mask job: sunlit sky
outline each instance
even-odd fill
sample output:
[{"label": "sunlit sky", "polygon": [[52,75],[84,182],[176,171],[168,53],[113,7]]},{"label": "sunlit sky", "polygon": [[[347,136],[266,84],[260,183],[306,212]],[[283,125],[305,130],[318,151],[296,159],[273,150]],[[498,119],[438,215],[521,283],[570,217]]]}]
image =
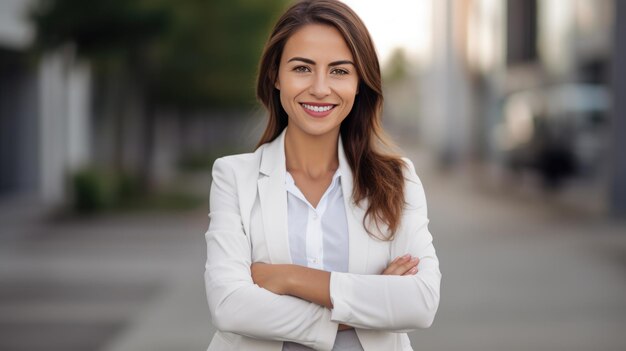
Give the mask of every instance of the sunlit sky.
[{"label": "sunlit sky", "polygon": [[418,62],[422,62],[426,60],[430,52],[432,28],[432,0],[341,0],[352,8],[361,18],[365,23],[372,36],[383,65],[395,48],[400,47],[404,49],[410,57]]}]

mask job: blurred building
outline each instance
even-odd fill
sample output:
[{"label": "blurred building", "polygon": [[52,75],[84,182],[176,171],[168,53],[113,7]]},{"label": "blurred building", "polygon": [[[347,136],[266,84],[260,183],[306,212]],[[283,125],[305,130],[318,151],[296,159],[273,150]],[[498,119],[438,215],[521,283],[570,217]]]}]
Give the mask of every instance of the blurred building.
[{"label": "blurred building", "polygon": [[422,80],[423,108],[421,123],[422,137],[429,147],[435,150],[444,164],[455,165],[477,161],[488,165],[487,180],[492,181],[503,177],[557,194],[567,203],[605,212],[610,207],[617,208],[612,197],[626,180],[613,172],[620,160],[613,157],[620,152],[612,141],[626,137],[624,130],[616,138],[611,129],[622,116],[612,105],[622,91],[611,88],[616,79],[626,79],[610,69],[620,51],[615,30],[623,13],[616,10],[619,4],[612,0],[446,0],[434,2],[433,13],[434,20],[432,58]]},{"label": "blurred building", "polygon": [[87,175],[91,184],[87,196],[108,198],[117,192],[135,190],[111,188],[128,186],[150,191],[173,182],[178,174],[180,164],[185,163],[197,168],[205,167],[212,156],[250,149],[259,133],[249,122],[250,118],[262,119],[247,106],[238,110],[190,111],[156,102],[151,105],[146,103],[145,92],[139,83],[123,74],[109,74],[90,57],[77,52],[75,45],[69,42],[51,51],[40,53],[33,50],[36,33],[30,13],[39,0],[2,0],[0,4],[0,215],[9,216],[7,210],[20,207],[27,213],[35,206],[44,212],[71,204],[72,197],[80,197],[74,178],[77,174]]},{"label": "blurred building", "polygon": [[[476,164],[486,165],[485,180],[534,187],[557,194],[567,203],[606,212],[610,206],[616,212],[626,212],[626,167],[624,137],[624,93],[624,43],[617,40],[624,29],[624,3],[612,0],[430,0],[432,35],[428,57],[423,60],[419,89],[412,82],[396,89],[405,93],[420,89],[422,95],[404,107],[393,100],[399,93],[390,94],[397,115],[403,116],[417,104],[421,110],[418,129],[405,128],[410,121],[404,121],[402,130],[417,131],[429,150],[433,150],[444,165],[471,167]],[[203,113],[190,115],[174,109],[145,113],[139,90],[128,84],[104,84],[85,61],[79,60],[71,43],[40,58],[34,58],[29,50],[34,38],[34,31],[27,17],[32,0],[5,0],[0,3],[0,199],[28,198],[42,204],[54,206],[64,204],[70,191],[68,181],[70,175],[87,164],[112,165],[118,170],[149,173],[157,183],[163,183],[175,176],[177,162],[186,154],[199,154],[210,148],[217,150],[228,140],[241,140],[243,126],[249,123],[222,112],[210,117]],[[242,144],[251,144],[249,136]]]},{"label": "blurred building", "polygon": [[27,17],[32,1],[18,0],[5,0],[0,3],[0,200],[25,199],[52,206],[60,204],[66,199],[66,173],[85,162],[89,154],[89,142],[90,70],[86,65],[77,63],[71,46],[47,55],[41,60],[35,60],[31,55],[29,49],[34,37],[34,31]]}]

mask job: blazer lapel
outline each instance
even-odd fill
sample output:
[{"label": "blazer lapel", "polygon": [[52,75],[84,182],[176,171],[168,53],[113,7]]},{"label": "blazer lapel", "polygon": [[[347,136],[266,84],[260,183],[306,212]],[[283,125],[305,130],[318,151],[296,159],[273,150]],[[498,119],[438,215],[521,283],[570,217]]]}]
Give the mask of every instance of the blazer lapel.
[{"label": "blazer lapel", "polygon": [[[284,263],[292,263],[289,245],[287,219],[288,208],[287,203],[287,195],[285,185],[285,177],[286,167],[284,147],[285,128],[281,134],[263,150],[260,168],[261,176],[258,181],[258,189],[263,221],[264,232],[271,263],[277,264]],[[341,175],[341,184],[345,207],[349,234],[349,272],[362,274],[366,274],[369,237],[363,226],[363,220],[367,203],[366,199],[359,207],[352,201],[353,181],[353,175],[345,155],[342,140],[340,135],[338,145],[338,156]]]},{"label": "blazer lapel", "polygon": [[288,236],[287,215],[288,211],[287,202],[287,197],[285,185],[285,175],[286,169],[284,147],[285,128],[281,134],[273,141],[264,148],[261,161],[260,170],[261,176],[258,181],[258,189],[262,215],[263,219],[263,228],[271,263],[276,264],[292,263],[290,254]]},{"label": "blazer lapel", "polygon": [[363,226],[363,220],[365,213],[364,206],[367,206],[367,201],[363,201],[362,206],[358,206],[354,203],[352,198],[353,186],[353,176],[352,171],[345,155],[341,135],[338,143],[338,150],[339,166],[341,174],[341,183],[347,219],[349,235],[349,273],[366,274],[367,262],[367,253],[369,241],[369,236]]}]

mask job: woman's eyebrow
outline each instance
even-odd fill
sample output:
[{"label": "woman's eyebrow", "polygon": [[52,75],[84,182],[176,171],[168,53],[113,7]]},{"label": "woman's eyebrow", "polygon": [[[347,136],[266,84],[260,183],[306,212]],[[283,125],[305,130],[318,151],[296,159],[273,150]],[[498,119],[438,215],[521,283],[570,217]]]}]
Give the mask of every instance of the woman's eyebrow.
[{"label": "woman's eyebrow", "polygon": [[[288,62],[297,61],[301,61],[308,64],[314,65],[317,64],[313,60],[301,57],[294,57],[290,59],[289,58]],[[340,61],[335,61],[330,63],[329,66],[335,66],[345,64],[350,64],[354,66],[353,62],[349,60],[338,60]]]},{"label": "woman's eyebrow", "polygon": [[348,60],[338,60],[340,61],[335,61],[330,63],[329,66],[335,66],[345,64],[350,64],[354,66],[354,63],[352,61]]}]

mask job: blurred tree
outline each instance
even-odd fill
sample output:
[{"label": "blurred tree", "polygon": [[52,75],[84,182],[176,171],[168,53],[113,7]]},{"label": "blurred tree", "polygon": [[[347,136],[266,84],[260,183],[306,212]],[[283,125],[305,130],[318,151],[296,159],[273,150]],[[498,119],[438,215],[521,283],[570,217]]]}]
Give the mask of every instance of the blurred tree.
[{"label": "blurred tree", "polygon": [[42,51],[52,50],[70,42],[76,45],[78,54],[101,65],[102,59],[122,62],[130,72],[137,73],[142,85],[152,97],[158,97],[160,102],[187,107],[230,107],[254,103],[254,78],[260,53],[274,16],[285,6],[288,0],[183,0],[174,2],[170,0],[40,0],[35,8],[32,15],[37,31],[36,47]]},{"label": "blurred tree", "polygon": [[408,73],[410,64],[407,57],[405,50],[402,48],[396,48],[392,53],[387,63],[383,69],[383,76],[386,82],[390,82],[391,83],[401,81],[407,78]]},{"label": "blurred tree", "polygon": [[[139,166],[144,185],[150,186],[150,172],[154,146],[154,123],[156,111],[164,106],[180,111],[182,115],[190,111],[246,108],[254,103],[254,83],[258,60],[272,21],[288,1],[284,0],[178,0],[39,0],[31,13],[36,29],[35,49],[39,52],[50,52],[69,43],[74,46],[79,57],[85,58],[92,64],[103,93],[97,97],[108,112],[103,114],[114,120],[117,149],[115,167],[121,167],[123,117],[140,118],[144,127],[142,165]],[[123,116],[130,99],[139,100],[141,116]]]},{"label": "blurred tree", "polygon": [[190,0],[175,2],[162,0],[171,13],[173,25],[151,54],[157,75],[151,75],[151,82],[159,99],[189,106],[223,106],[227,107],[254,104],[254,80],[260,54],[274,18],[287,1],[283,0],[264,1],[260,0]]},{"label": "blurred tree", "polygon": [[37,35],[36,45],[38,49],[51,50],[70,42],[76,45],[80,54],[90,59],[106,53],[111,53],[134,48],[139,44],[145,43],[163,33],[169,15],[162,9],[152,9],[148,10],[140,5],[138,1],[113,0],[103,1],[59,0],[43,0],[37,3],[32,13],[32,18],[36,25]]}]

